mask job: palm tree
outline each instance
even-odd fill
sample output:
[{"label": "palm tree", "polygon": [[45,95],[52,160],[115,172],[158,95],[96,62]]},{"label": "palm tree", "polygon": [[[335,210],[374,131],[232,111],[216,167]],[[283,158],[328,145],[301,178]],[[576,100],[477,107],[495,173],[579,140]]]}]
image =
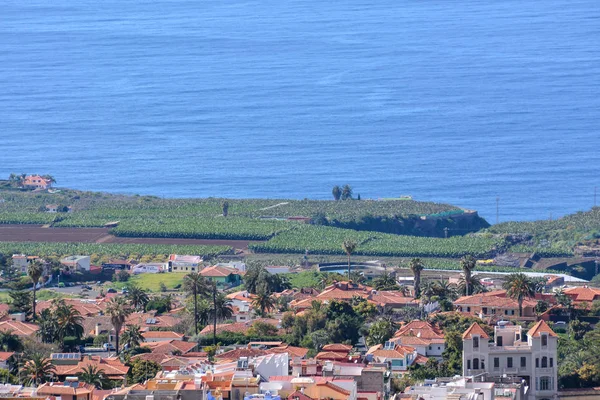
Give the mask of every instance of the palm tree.
[{"label": "palm tree", "polygon": [[476,267],[476,260],[472,255],[467,255],[462,257],[460,261],[461,267],[463,271],[464,276],[465,288],[465,295],[468,296],[470,292],[469,291],[469,285],[471,281],[472,272]]},{"label": "palm tree", "polygon": [[375,289],[380,290],[396,290],[397,286],[396,281],[393,275],[388,273],[387,271],[383,271],[385,272],[379,277],[373,280],[373,282]]},{"label": "palm tree", "polygon": [[193,296],[195,330],[196,336],[198,333],[198,325],[199,321],[198,308],[198,296],[208,296],[209,290],[209,285],[206,279],[198,272],[193,272],[184,276],[184,289],[189,295]]},{"label": "palm tree", "polygon": [[80,340],[84,333],[83,322],[83,318],[78,310],[73,307],[73,305],[67,305],[63,299],[53,301],[53,315],[57,328],[57,340],[62,343],[66,336],[73,336]]},{"label": "palm tree", "polygon": [[105,312],[107,316],[109,316],[112,324],[115,330],[115,345],[117,356],[119,353],[119,334],[128,316],[131,314],[131,310],[125,299],[122,297],[115,297],[107,304]]},{"label": "palm tree", "polygon": [[33,319],[35,322],[36,316],[36,297],[37,285],[39,281],[42,276],[44,269],[42,263],[36,260],[30,264],[27,269],[27,274],[31,280],[33,284],[33,301],[32,303]]},{"label": "palm tree", "polygon": [[0,350],[7,352],[17,352],[23,350],[23,344],[19,336],[15,335],[10,331],[2,331],[0,334]]},{"label": "palm tree", "polygon": [[213,345],[216,345],[216,332],[217,318],[222,320],[231,318],[233,315],[233,310],[231,306],[231,301],[222,293],[217,293],[216,286],[216,282],[213,286],[213,303],[211,309],[211,313],[213,317]]},{"label": "palm tree", "polygon": [[138,311],[143,311],[148,303],[149,301],[149,297],[147,293],[139,287],[135,285],[128,287],[127,299],[131,302],[134,309]]},{"label": "palm tree", "polygon": [[488,291],[486,287],[482,285],[480,280],[475,276],[471,276],[467,282],[463,274],[459,279],[458,290],[461,293],[466,293],[468,288],[470,295],[487,292]]},{"label": "palm tree", "polygon": [[272,310],[275,304],[272,297],[270,293],[261,291],[256,296],[252,302],[253,307],[258,310],[260,310],[261,315],[265,315],[271,310]]},{"label": "palm tree", "polygon": [[337,185],[333,187],[332,192],[335,201],[336,201],[340,200],[342,193],[342,192],[341,188]]},{"label": "palm tree", "polygon": [[145,339],[140,330],[140,326],[136,325],[128,325],[123,333],[122,337],[122,341],[127,348],[132,349],[140,346],[141,343],[145,341]]},{"label": "palm tree", "polygon": [[503,285],[503,287],[506,291],[507,296],[518,302],[519,310],[519,317],[522,317],[523,302],[525,298],[531,298],[535,296],[535,288],[533,283],[529,277],[523,273],[514,273],[509,275]]},{"label": "palm tree", "polygon": [[421,294],[420,286],[421,274],[424,268],[423,264],[419,258],[413,258],[410,262],[410,268],[413,273],[414,279],[414,299],[419,298]]},{"label": "palm tree", "polygon": [[350,258],[352,254],[353,254],[357,247],[357,243],[355,241],[347,239],[343,241],[342,247],[348,258],[348,280],[350,280],[351,266]]},{"label": "palm tree", "polygon": [[436,291],[441,298],[446,299],[453,301],[458,297],[458,292],[457,294],[456,286],[447,281],[441,280],[436,282]]},{"label": "palm tree", "polygon": [[106,382],[107,378],[103,369],[99,369],[96,365],[88,365],[83,367],[82,371],[77,374],[79,381],[89,384],[94,385],[98,389],[102,388]]},{"label": "palm tree", "polygon": [[44,383],[52,378],[56,371],[55,366],[52,364],[50,359],[46,358],[41,354],[34,354],[25,364],[22,370],[24,374],[28,377],[29,381],[36,386],[41,385],[39,384]]},{"label": "palm tree", "polygon": [[341,199],[344,200],[348,200],[352,199],[353,190],[352,189],[350,185],[347,184],[342,187]]}]

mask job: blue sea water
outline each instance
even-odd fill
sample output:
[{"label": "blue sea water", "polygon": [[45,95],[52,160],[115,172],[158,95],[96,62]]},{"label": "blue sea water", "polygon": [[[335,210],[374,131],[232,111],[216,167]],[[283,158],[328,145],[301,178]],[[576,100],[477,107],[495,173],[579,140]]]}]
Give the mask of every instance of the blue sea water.
[{"label": "blue sea water", "polygon": [[326,1],[306,0],[172,0],[140,1],[4,0],[0,8],[0,177],[13,172],[51,173],[60,185],[83,189],[177,197],[224,196],[233,197],[330,198],[332,185],[350,183],[363,199],[411,194],[416,199],[446,202],[477,210],[494,223],[498,195],[500,220],[556,217],[593,206],[595,185],[600,186],[600,0],[491,1],[437,0]]}]

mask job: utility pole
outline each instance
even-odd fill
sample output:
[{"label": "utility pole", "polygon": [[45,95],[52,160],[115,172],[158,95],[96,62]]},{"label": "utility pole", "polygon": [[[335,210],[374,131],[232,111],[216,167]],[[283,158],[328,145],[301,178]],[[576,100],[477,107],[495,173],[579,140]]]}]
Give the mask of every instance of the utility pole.
[{"label": "utility pole", "polygon": [[496,198],[496,224],[500,223],[499,222],[499,201],[500,199],[498,195]]}]

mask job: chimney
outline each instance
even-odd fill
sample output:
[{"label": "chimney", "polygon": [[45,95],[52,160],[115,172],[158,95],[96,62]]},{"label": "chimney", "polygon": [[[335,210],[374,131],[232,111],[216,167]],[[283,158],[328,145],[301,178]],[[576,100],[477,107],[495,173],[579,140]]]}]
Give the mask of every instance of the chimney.
[{"label": "chimney", "polygon": [[95,328],[95,336],[101,335],[100,334],[100,328],[101,324],[100,323],[96,323]]}]

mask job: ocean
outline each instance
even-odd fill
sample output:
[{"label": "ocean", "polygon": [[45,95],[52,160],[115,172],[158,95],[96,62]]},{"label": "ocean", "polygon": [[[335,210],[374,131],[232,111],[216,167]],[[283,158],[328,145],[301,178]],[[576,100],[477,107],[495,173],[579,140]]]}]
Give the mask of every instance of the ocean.
[{"label": "ocean", "polygon": [[266,0],[193,1],[183,0],[78,1],[4,0],[0,17],[0,177],[13,173],[52,173],[60,186],[119,193],[150,194],[165,197],[303,198],[330,199],[333,185],[350,184],[363,199],[412,195],[415,199],[449,203],[476,210],[490,222],[495,222],[497,197],[500,221],[554,218],[593,206],[595,186],[600,186],[600,0],[489,1],[399,0],[366,1]]}]

